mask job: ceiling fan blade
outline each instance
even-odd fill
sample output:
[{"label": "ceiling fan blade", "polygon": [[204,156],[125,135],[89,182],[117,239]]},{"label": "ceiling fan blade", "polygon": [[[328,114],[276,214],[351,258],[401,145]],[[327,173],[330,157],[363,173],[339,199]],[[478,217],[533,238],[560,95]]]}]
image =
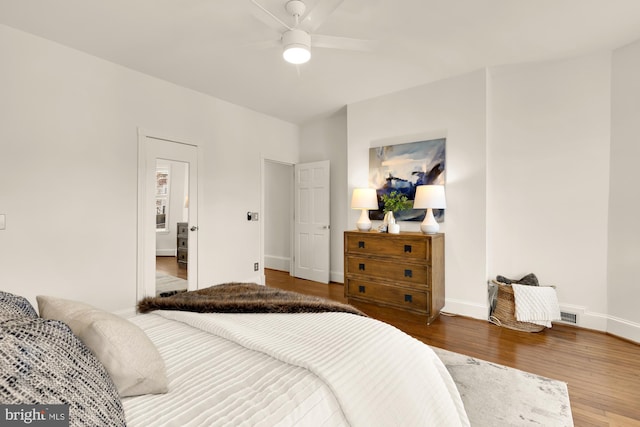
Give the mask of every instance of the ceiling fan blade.
[{"label": "ceiling fan blade", "polygon": [[250,1],[260,10],[256,10],[252,15],[269,27],[280,33],[286,30],[290,30],[293,28],[287,24],[255,0]]},{"label": "ceiling fan blade", "polygon": [[307,32],[313,32],[318,29],[344,0],[320,0],[313,9],[312,9],[302,18],[301,25]]},{"label": "ceiling fan blade", "polygon": [[377,41],[350,38],[344,37],[313,34],[312,37],[312,47],[327,48],[346,50],[369,52],[376,50],[378,43]]}]

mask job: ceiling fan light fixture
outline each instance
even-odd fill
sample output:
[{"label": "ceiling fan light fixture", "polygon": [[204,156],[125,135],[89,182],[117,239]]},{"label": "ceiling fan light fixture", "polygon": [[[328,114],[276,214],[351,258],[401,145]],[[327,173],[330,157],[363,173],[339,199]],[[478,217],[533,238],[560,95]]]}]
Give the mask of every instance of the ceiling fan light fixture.
[{"label": "ceiling fan light fixture", "polygon": [[294,64],[302,64],[308,62],[311,56],[310,50],[311,38],[309,34],[302,30],[298,29],[292,29],[284,33],[282,37],[283,47],[283,58],[288,62]]}]

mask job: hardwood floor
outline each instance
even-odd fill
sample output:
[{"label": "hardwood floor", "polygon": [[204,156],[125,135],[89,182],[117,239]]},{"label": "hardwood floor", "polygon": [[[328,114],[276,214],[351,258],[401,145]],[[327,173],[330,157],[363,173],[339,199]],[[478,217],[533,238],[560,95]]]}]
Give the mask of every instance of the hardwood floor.
[{"label": "hardwood floor", "polygon": [[[401,319],[395,316],[378,312],[368,312],[370,316],[391,324],[427,344],[566,382],[568,387],[575,426],[640,426],[640,345],[608,334],[560,324],[539,333],[529,333],[510,330],[496,326],[486,321],[459,316],[442,315],[429,326]],[[286,272],[265,269],[266,283],[270,286],[328,298],[345,303],[342,284],[325,284],[293,278]]]},{"label": "hardwood floor", "polygon": [[187,279],[187,268],[178,264],[176,257],[164,256],[156,256],[156,271],[161,272],[167,274],[171,276],[178,277],[182,279]]}]

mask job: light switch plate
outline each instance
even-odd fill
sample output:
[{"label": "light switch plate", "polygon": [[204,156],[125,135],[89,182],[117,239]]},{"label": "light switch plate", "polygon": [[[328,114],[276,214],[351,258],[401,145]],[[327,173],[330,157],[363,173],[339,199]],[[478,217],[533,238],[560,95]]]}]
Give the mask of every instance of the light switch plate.
[{"label": "light switch plate", "polygon": [[4,214],[0,214],[0,230],[5,230],[6,224],[6,215]]}]

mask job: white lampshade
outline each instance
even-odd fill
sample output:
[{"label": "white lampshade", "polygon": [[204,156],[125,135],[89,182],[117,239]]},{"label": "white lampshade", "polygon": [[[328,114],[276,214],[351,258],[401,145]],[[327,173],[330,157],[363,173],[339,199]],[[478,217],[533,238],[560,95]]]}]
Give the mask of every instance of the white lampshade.
[{"label": "white lampshade", "polygon": [[416,191],[413,208],[416,209],[424,209],[429,208],[442,209],[446,208],[446,203],[444,186],[440,185],[423,185],[416,187]]},{"label": "white lampshade", "polygon": [[421,224],[421,232],[429,234],[437,233],[439,230],[439,225],[433,215],[433,209],[442,209],[446,208],[446,203],[444,186],[440,185],[423,185],[416,187],[413,209],[428,209],[424,220]]},{"label": "white lampshade", "polygon": [[310,35],[304,31],[299,29],[293,29],[284,33],[282,37],[283,49],[283,58],[288,62],[294,64],[302,64],[308,62],[311,56],[310,50],[311,40]]},{"label": "white lampshade", "polygon": [[353,192],[351,204],[351,208],[356,209],[378,209],[378,203],[377,199],[376,190],[372,188],[356,188]]},{"label": "white lampshade", "polygon": [[378,209],[378,204],[376,190],[371,188],[358,188],[353,191],[351,206],[352,209],[361,209],[362,211],[357,223],[356,224],[359,231],[366,231],[371,229],[371,222],[369,218],[368,211],[370,209]]}]

